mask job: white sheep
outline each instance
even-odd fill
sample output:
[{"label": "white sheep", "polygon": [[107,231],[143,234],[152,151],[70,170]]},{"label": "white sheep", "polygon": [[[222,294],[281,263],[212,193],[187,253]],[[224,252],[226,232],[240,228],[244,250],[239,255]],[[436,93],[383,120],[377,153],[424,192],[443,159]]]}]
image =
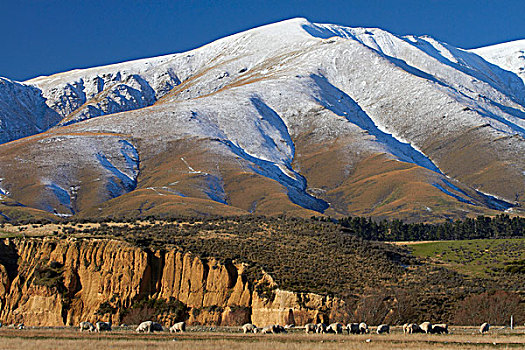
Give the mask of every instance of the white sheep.
[{"label": "white sheep", "polygon": [[144,321],[136,328],[136,332],[145,332],[150,333],[156,331],[162,331],[164,330],[162,326],[159,323],[151,321]]},{"label": "white sheep", "polygon": [[305,325],[305,331],[307,334],[311,332],[314,333],[315,333],[317,329],[317,325],[312,323],[309,323]]},{"label": "white sheep", "polygon": [[324,323],[318,323],[316,326],[316,333],[326,333],[327,327]]},{"label": "white sheep", "polygon": [[151,324],[154,322],[150,321],[145,321],[141,323],[140,323],[136,329],[135,331],[138,333],[143,332],[148,332],[148,334],[151,330]]},{"label": "white sheep", "polygon": [[80,322],[79,327],[80,332],[86,330],[90,332],[91,332],[95,331],[95,327],[92,323],[87,321],[82,321],[84,322]]},{"label": "white sheep", "polygon": [[349,323],[346,328],[349,335],[350,334],[358,334],[360,333],[359,324],[357,323]]},{"label": "white sheep", "polygon": [[410,324],[407,323],[403,324],[402,329],[403,329],[403,333],[406,334],[408,333],[408,329],[409,325]]},{"label": "white sheep", "polygon": [[264,334],[268,334],[273,333],[274,327],[274,325],[269,325],[271,326],[267,326],[262,329],[261,333]]},{"label": "white sheep", "polygon": [[389,333],[390,327],[389,329],[389,325],[385,324],[382,324],[378,326],[377,330],[377,334]]},{"label": "white sheep", "polygon": [[359,330],[361,334],[369,333],[369,329],[366,323],[362,322],[359,325]]},{"label": "white sheep", "polygon": [[431,333],[432,329],[432,324],[429,322],[424,322],[420,324],[419,327],[423,332],[427,334]]},{"label": "white sheep", "polygon": [[105,331],[109,331],[113,330],[111,328],[112,325],[111,322],[104,322],[98,321],[100,322],[96,322],[95,327],[97,332]]},{"label": "white sheep", "polygon": [[326,332],[331,333],[342,334],[343,332],[343,325],[340,323],[332,323],[326,328]]},{"label": "white sheep", "polygon": [[479,330],[481,334],[483,334],[488,332],[490,327],[490,324],[489,324],[485,322],[481,325]]},{"label": "white sheep", "polygon": [[169,331],[170,333],[185,332],[186,328],[186,326],[185,322],[180,322],[173,324],[169,329]]},{"label": "white sheep", "polygon": [[256,333],[256,331],[254,331],[258,328],[256,326],[250,323],[249,323],[242,325],[242,329],[245,334],[248,333]]},{"label": "white sheep", "polygon": [[432,328],[431,333],[436,334],[448,334],[448,325],[446,324],[436,324],[432,326]]}]

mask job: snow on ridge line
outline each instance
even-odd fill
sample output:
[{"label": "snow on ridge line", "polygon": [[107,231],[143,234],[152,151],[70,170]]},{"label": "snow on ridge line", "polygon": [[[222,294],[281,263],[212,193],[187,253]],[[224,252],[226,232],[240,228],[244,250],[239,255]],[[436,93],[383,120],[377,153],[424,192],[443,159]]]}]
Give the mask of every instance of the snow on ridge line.
[{"label": "snow on ridge line", "polygon": [[[473,79],[484,82],[504,95],[513,97],[525,104],[525,88],[514,70],[510,69],[511,73],[504,67],[486,60],[481,56],[467,50],[463,50],[428,36],[416,36],[412,35],[400,36],[379,28],[356,28],[330,24],[311,23],[303,26],[304,30],[314,37],[325,39],[337,37],[355,41],[379,53],[406,71],[437,83],[455,88],[456,84],[472,89]],[[459,80],[450,79],[450,74],[455,74]],[[440,65],[432,64],[432,60],[436,60]],[[456,75],[459,73],[465,74],[466,76]],[[525,75],[521,79],[525,81]]]},{"label": "snow on ridge line", "polygon": [[[355,35],[351,34],[351,31],[362,31],[363,33],[370,32],[370,35],[377,31],[385,32],[398,37],[381,28],[367,27],[353,27],[349,26],[325,23],[314,23],[303,17],[297,17],[263,25],[223,37],[190,50],[158,56],[123,61],[101,66],[74,69],[49,75],[45,75],[39,76],[23,81],[23,83],[34,84],[50,79],[60,79],[65,75],[78,76],[100,71],[138,69],[148,69],[157,64],[165,62],[182,55],[194,54],[197,50],[205,49],[211,45],[222,43],[225,41],[235,39],[243,35],[268,31],[274,31],[278,33],[287,34],[291,32],[298,33],[297,29],[301,28],[311,36],[325,38],[336,36],[357,39]],[[499,47],[506,47],[525,43],[525,39],[472,49],[464,50],[472,52]],[[420,36],[419,39],[431,38],[427,36]],[[441,43],[441,42],[432,38],[435,42]],[[406,35],[407,38],[412,35]]]},{"label": "snow on ridge line", "polygon": [[469,50],[468,51],[477,55],[489,62],[505,70],[512,72],[520,77],[525,86],[525,39],[487,46]]},{"label": "snow on ridge line", "polygon": [[468,51],[475,52],[492,51],[492,50],[496,51],[504,49],[521,49],[525,48],[525,39],[518,39],[516,40],[493,44],[474,48],[466,49]]},{"label": "snow on ridge line", "polygon": [[214,40],[203,45],[186,51],[178,52],[162,55],[123,61],[95,67],[79,68],[48,75],[39,76],[23,81],[23,83],[34,85],[41,83],[46,80],[57,79],[61,79],[68,75],[75,77],[77,80],[83,76],[90,75],[97,75],[97,73],[111,71],[115,70],[118,71],[148,70],[157,64],[166,62],[185,55],[192,55],[201,50],[206,50],[210,48],[214,45],[218,46],[227,41],[236,39],[244,35],[261,32],[267,30],[272,30],[278,33],[287,34],[286,30],[290,31],[295,29],[298,33],[299,24],[307,24],[311,23],[305,18],[298,17],[267,24],[236,33]]},{"label": "snow on ridge line", "polygon": [[147,66],[158,62],[162,63],[180,54],[178,53],[169,54],[163,55],[124,61],[119,62],[106,65],[74,69],[48,75],[41,75],[21,82],[21,83],[33,85],[37,85],[47,80],[54,80],[61,79],[68,75],[71,75],[70,81],[77,80],[85,76],[89,76],[91,74],[96,75],[101,72],[116,71],[124,71],[136,69],[148,69],[152,66]]}]

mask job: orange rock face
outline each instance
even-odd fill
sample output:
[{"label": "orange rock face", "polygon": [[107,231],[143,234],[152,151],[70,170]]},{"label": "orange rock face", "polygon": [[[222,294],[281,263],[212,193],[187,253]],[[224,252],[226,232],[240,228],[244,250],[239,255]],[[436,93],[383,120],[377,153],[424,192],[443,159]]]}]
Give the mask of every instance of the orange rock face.
[{"label": "orange rock face", "polygon": [[[115,324],[119,323],[128,310],[140,301],[154,299],[175,300],[184,304],[186,308],[183,318],[190,324],[227,325],[239,325],[249,322],[262,326],[269,324],[303,324],[326,319],[332,310],[343,306],[342,301],[310,293],[296,293],[278,289],[269,275],[265,275],[262,281],[249,281],[242,264],[228,261],[222,262],[214,258],[200,258],[173,248],[153,251],[136,247],[122,241],[102,239],[65,240],[51,239],[7,239],[0,243],[0,320],[4,323],[24,323],[29,326],[52,326],[75,325],[82,321],[110,320]],[[256,286],[262,282],[272,285],[273,295],[259,295]],[[167,323],[175,321],[175,316],[165,312],[156,316],[160,320]]]}]

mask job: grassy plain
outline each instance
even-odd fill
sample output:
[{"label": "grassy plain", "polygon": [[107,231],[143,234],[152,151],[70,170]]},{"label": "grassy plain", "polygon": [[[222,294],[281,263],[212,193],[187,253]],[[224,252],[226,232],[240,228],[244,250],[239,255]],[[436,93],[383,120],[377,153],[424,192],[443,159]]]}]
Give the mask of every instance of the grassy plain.
[{"label": "grassy plain", "polygon": [[114,349],[246,349],[254,350],[265,349],[383,349],[519,349],[525,347],[525,329],[493,329],[489,335],[480,335],[475,328],[464,327],[452,328],[450,335],[403,335],[400,327],[395,327],[390,335],[369,334],[363,335],[332,335],[304,334],[300,328],[291,333],[280,335],[243,335],[236,329],[219,329],[212,332],[202,332],[190,331],[183,334],[170,334],[166,332],[153,334],[137,334],[130,330],[118,330],[101,334],[91,333],[80,333],[74,328],[48,329],[28,329],[24,330],[4,329],[0,330],[1,349],[45,350],[50,349],[79,349],[96,348],[97,350]]},{"label": "grassy plain", "polygon": [[479,239],[471,240],[441,241],[407,244],[407,247],[412,250],[413,254],[418,257],[429,258],[444,265],[448,268],[452,269],[458,272],[481,277],[486,277],[499,271],[508,263],[525,259],[525,238],[518,238],[514,239]]}]

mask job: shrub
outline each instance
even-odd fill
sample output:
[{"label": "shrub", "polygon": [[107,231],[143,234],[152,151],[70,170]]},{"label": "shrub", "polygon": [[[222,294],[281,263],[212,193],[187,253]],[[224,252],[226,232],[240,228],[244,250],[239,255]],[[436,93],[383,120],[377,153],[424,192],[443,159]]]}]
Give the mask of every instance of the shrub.
[{"label": "shrub", "polygon": [[523,260],[511,262],[505,264],[504,271],[510,273],[515,274],[519,273],[521,274],[525,274],[525,259]]},{"label": "shrub", "polygon": [[454,316],[454,323],[462,325],[480,324],[484,322],[496,325],[503,325],[508,323],[512,314],[517,324],[521,322],[525,319],[525,310],[520,303],[520,297],[514,293],[499,290],[492,292],[487,292],[469,296],[459,303]]},{"label": "shrub", "polygon": [[255,288],[256,291],[259,296],[260,297],[269,301],[273,301],[275,298],[275,292],[276,286],[271,286],[268,281],[263,281],[259,283],[258,283]]},{"label": "shrub", "polygon": [[98,309],[95,313],[95,315],[99,315],[100,316],[108,314],[114,314],[117,312],[117,308],[113,306],[108,302],[106,301],[101,304]]},{"label": "shrub", "polygon": [[171,297],[168,300],[164,299],[143,299],[136,302],[132,305],[130,309],[124,311],[122,321],[125,323],[136,324],[149,319],[158,319],[159,316],[168,316],[174,320],[183,320],[187,311],[186,305],[179,301]]},{"label": "shrub", "polygon": [[61,294],[65,292],[65,287],[63,283],[63,266],[56,261],[52,261],[48,264],[45,264],[45,262],[38,263],[33,275],[32,284],[36,285],[45,286],[51,288],[55,288]]}]

